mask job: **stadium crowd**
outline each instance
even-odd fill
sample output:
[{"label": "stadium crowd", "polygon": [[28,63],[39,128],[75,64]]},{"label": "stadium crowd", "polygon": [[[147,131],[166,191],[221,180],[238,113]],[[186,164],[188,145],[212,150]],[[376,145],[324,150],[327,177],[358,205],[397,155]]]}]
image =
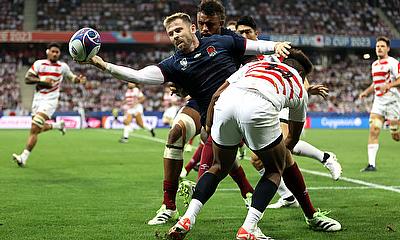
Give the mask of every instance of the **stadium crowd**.
[{"label": "stadium crowd", "polygon": [[0,30],[22,30],[23,24],[23,20],[24,0],[0,0]]},{"label": "stadium crowd", "polygon": [[[399,19],[398,1],[381,1],[375,5],[373,1],[364,1],[360,0],[350,1],[343,0],[333,1],[305,0],[293,1],[289,0],[279,1],[244,0],[230,1],[224,0],[227,13],[227,20],[235,20],[244,15],[250,15],[254,17],[263,32],[277,34],[332,34],[360,36],[372,36],[379,35],[394,36],[379,16],[375,6],[380,7],[391,18]],[[62,0],[38,1],[38,21],[37,28],[43,30],[75,30],[85,26],[91,26],[100,31],[163,31],[162,21],[165,16],[177,10],[184,11],[195,17],[197,1],[178,0],[170,1],[147,1],[143,0],[134,2],[127,0],[106,0],[99,3],[87,0],[66,1]],[[93,12],[102,13],[98,15],[89,14]]]}]

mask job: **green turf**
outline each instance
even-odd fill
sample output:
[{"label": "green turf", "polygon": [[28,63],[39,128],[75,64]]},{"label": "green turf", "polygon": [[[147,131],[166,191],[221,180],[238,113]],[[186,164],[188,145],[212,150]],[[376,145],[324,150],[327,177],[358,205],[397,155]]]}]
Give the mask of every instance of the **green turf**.
[{"label": "green turf", "polygon": [[[162,161],[163,145],[161,140],[158,142],[133,136],[136,135],[148,136],[148,132],[142,131],[135,132],[127,144],[117,143],[122,131],[106,130],[90,130],[70,131],[64,137],[55,131],[42,134],[35,150],[31,155],[26,168],[19,168],[11,160],[11,154],[22,150],[25,143],[28,131],[16,130],[0,130],[0,239],[155,239],[156,234],[164,234],[174,223],[163,226],[149,226],[145,223],[154,216],[162,201]],[[337,233],[314,232],[308,229],[299,209],[268,210],[259,225],[265,233],[278,239],[400,239],[400,193],[377,189],[357,189],[331,190],[310,190],[310,194],[316,207],[333,210],[330,215],[342,223],[344,230]],[[399,186],[400,152],[400,144],[391,140],[388,131],[383,132],[378,157],[378,171],[373,173],[360,173],[359,170],[367,164],[366,144],[368,134],[367,130],[307,130],[305,139],[316,146],[336,153],[344,169],[344,176],[350,178],[388,186]],[[238,191],[218,191],[203,209],[192,232],[188,235],[186,239],[233,239],[246,214],[244,204]],[[343,181],[333,182],[330,178],[304,173],[308,187],[333,187],[337,186],[356,187],[360,185]],[[312,160],[296,157],[300,166],[305,169],[328,173],[322,165]],[[246,160],[242,162],[251,183],[255,185],[259,176]],[[220,184],[219,189],[235,189],[235,185],[231,179],[226,179]],[[167,130],[157,130],[157,138],[165,139]],[[178,199],[178,209],[183,212],[182,200]],[[195,174],[191,173],[188,178],[195,179]],[[186,159],[190,158],[191,154],[186,154]]]}]

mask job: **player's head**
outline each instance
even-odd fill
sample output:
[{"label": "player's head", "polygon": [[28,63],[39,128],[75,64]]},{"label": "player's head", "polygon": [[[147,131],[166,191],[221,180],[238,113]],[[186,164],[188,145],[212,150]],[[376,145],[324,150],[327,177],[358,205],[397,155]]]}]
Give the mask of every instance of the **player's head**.
[{"label": "player's head", "polygon": [[57,43],[50,43],[47,47],[46,51],[47,59],[52,62],[55,62],[59,60],[60,55],[61,51],[61,46]]},{"label": "player's head", "polygon": [[290,50],[289,48],[289,53],[288,58],[284,59],[283,62],[284,63],[292,67],[297,70],[300,75],[303,79],[310,73],[311,73],[313,69],[313,65],[308,57],[300,50],[295,48],[291,48]]},{"label": "player's head", "polygon": [[386,37],[382,36],[381,36],[376,39],[376,53],[379,59],[387,57],[390,50],[390,39]]},{"label": "player's head", "polygon": [[200,32],[202,36],[209,36],[215,34],[221,34],[221,29],[224,25],[225,19],[225,9],[222,4],[222,3],[217,0],[203,0],[198,8],[197,19],[197,24]]},{"label": "player's head", "polygon": [[185,13],[178,12],[167,17],[164,21],[164,26],[169,37],[174,46],[180,50],[184,52],[189,52],[192,50],[192,46],[194,42],[196,29],[195,25],[193,24],[189,15]]},{"label": "player's head", "polygon": [[255,22],[253,18],[249,16],[243,16],[237,21],[236,28],[236,32],[240,35],[247,39],[253,40],[257,40],[258,34],[257,27]]},{"label": "player's head", "polygon": [[226,28],[232,31],[236,32],[236,27],[237,21],[232,20],[228,22],[227,21]]},{"label": "player's head", "polygon": [[128,89],[132,89],[136,87],[138,86],[134,83],[128,83]]}]

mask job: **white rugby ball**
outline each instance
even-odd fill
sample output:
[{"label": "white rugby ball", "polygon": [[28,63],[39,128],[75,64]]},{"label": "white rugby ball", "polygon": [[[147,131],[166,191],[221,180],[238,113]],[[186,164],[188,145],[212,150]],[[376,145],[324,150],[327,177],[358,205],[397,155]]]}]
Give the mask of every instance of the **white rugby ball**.
[{"label": "white rugby ball", "polygon": [[75,61],[84,62],[96,55],[100,49],[101,43],[100,37],[99,33],[95,30],[91,28],[82,28],[76,32],[71,38],[69,42],[69,52],[71,56]]}]

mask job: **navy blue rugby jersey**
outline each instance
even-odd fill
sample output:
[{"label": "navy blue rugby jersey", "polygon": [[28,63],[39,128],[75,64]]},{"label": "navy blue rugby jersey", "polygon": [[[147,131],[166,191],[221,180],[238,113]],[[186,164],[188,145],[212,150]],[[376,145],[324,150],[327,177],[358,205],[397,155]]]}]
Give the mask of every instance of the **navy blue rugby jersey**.
[{"label": "navy blue rugby jersey", "polygon": [[246,39],[242,38],[238,38],[227,35],[214,35],[199,39],[200,43],[198,47],[192,52],[186,54],[179,50],[175,54],[159,63],[158,65],[164,76],[165,82],[172,82],[177,84],[185,90],[197,103],[200,109],[200,113],[204,119],[209,104],[212,96],[215,92],[237,69],[237,56],[244,56]]}]

